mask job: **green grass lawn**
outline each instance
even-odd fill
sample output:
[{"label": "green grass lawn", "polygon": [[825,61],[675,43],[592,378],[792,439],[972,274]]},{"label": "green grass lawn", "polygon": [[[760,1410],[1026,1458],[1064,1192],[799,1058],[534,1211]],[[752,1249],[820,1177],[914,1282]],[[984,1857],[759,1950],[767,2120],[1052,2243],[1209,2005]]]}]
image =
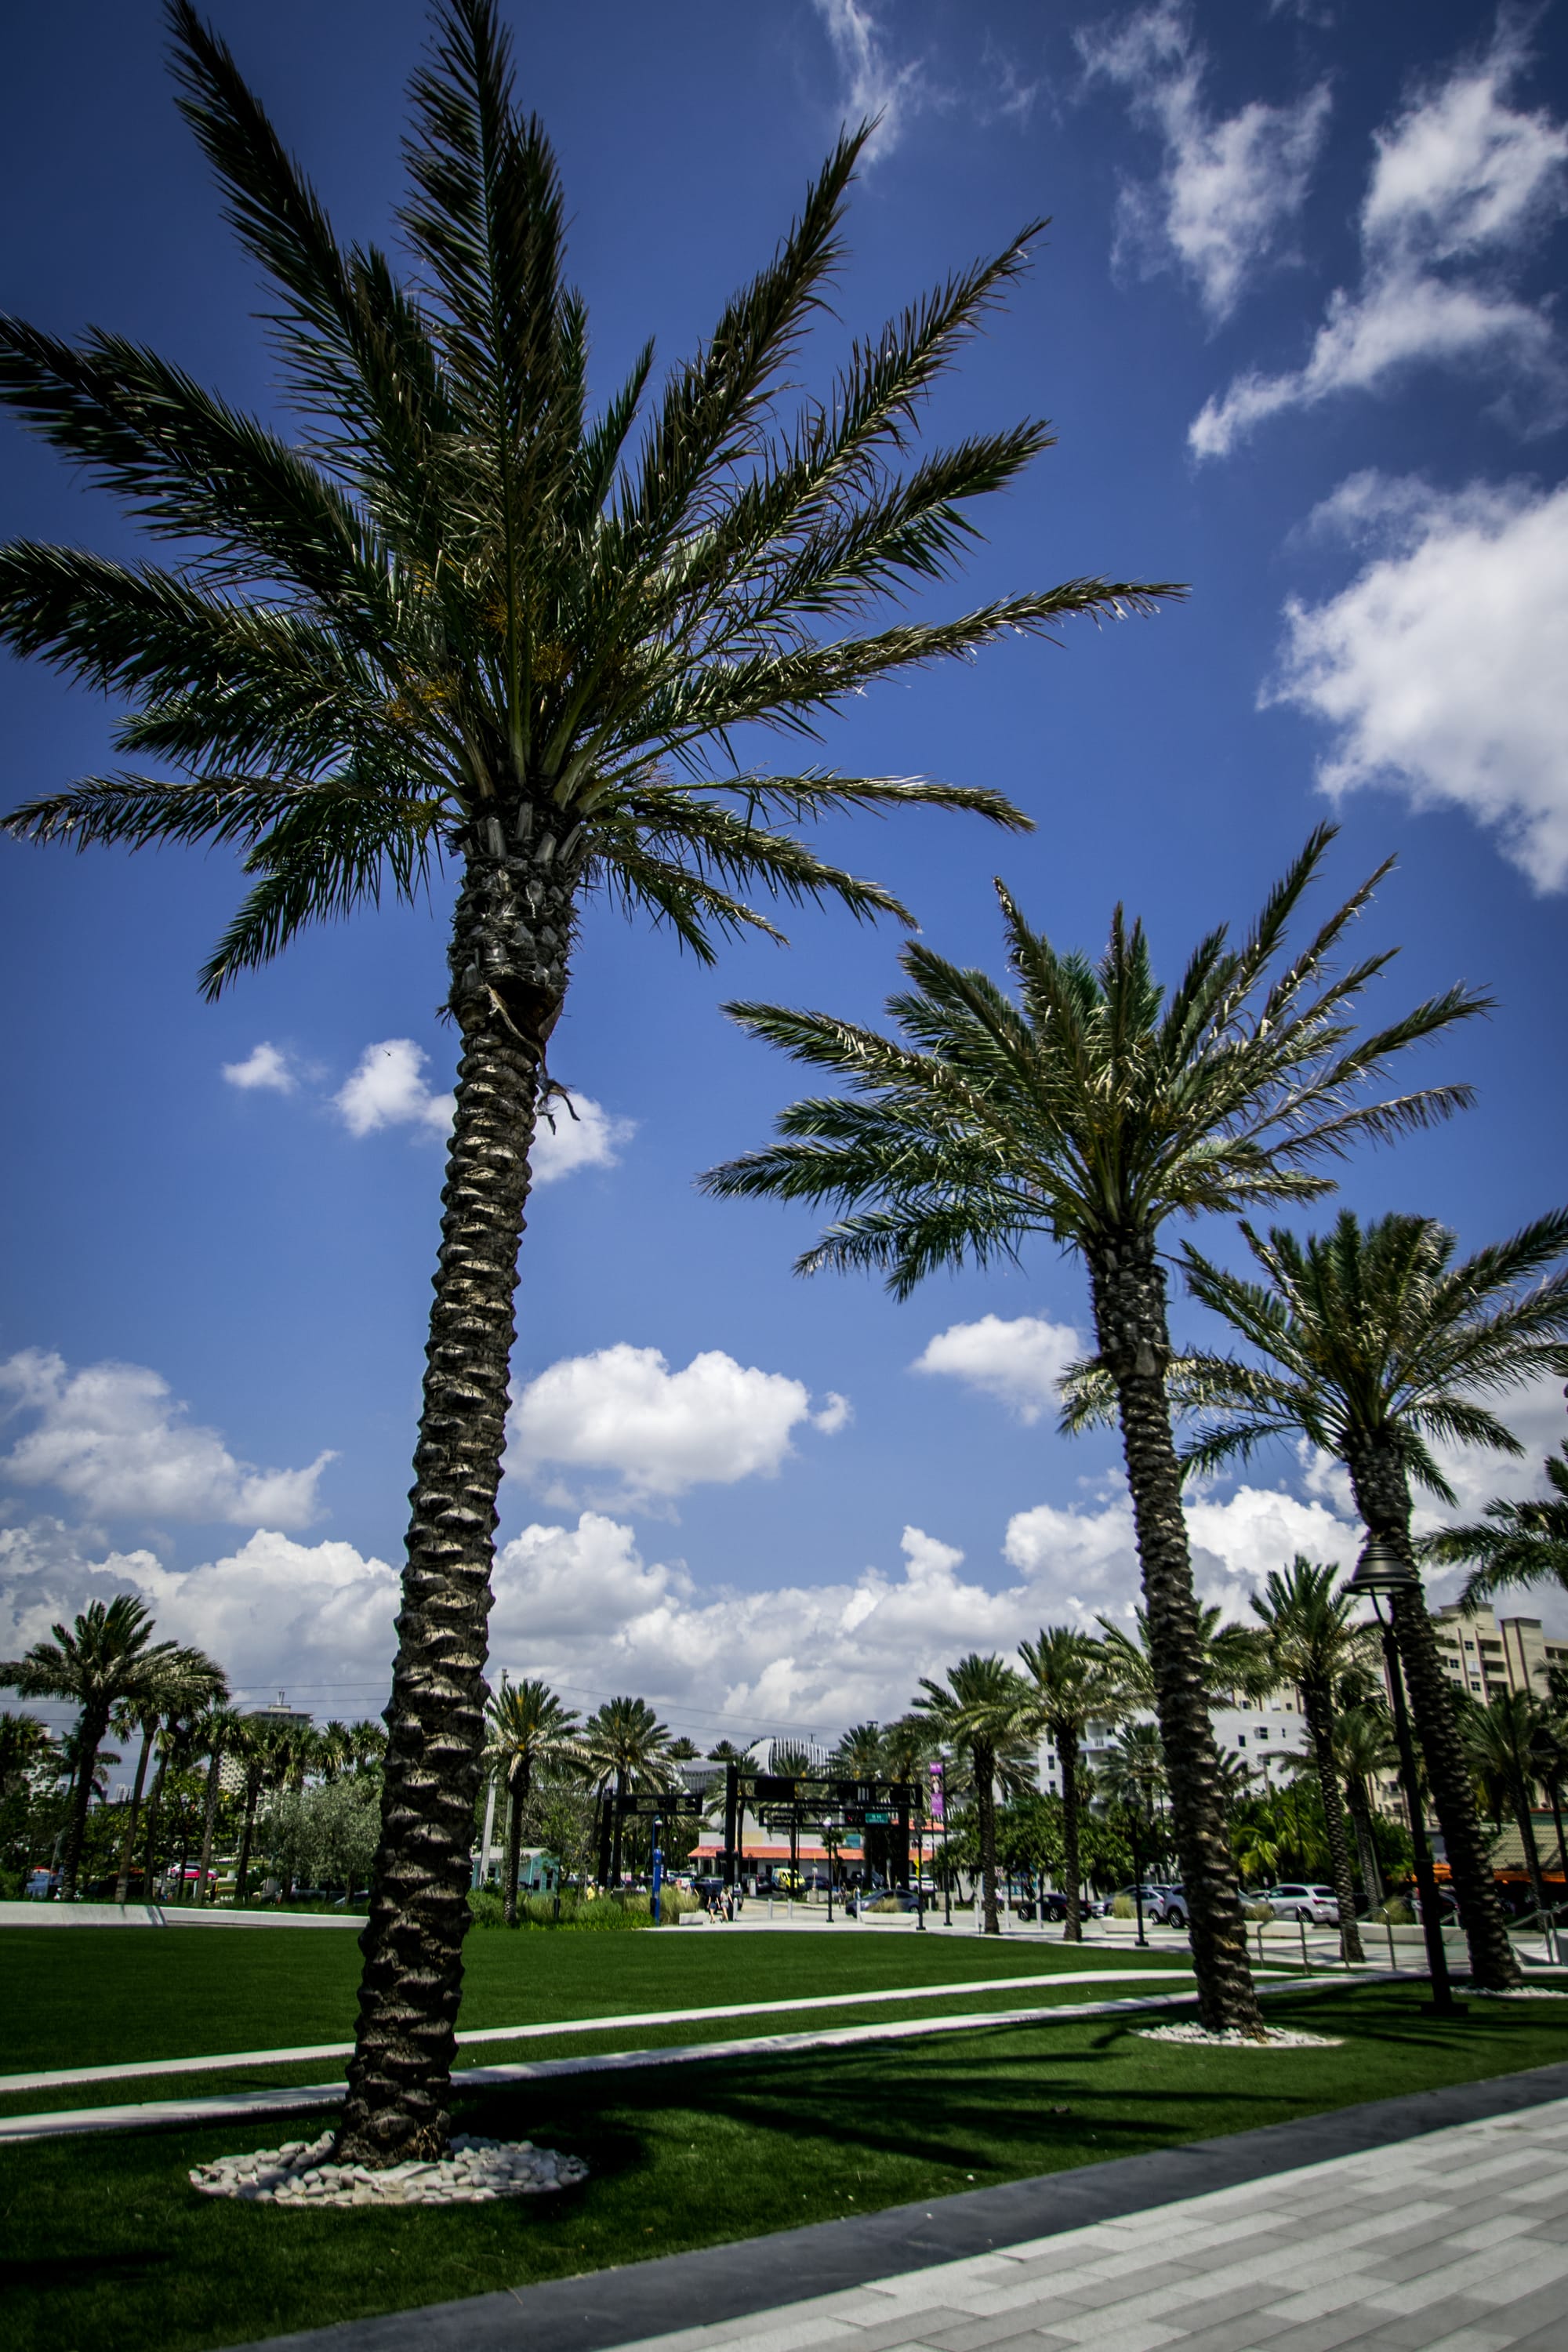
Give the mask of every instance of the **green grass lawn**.
[{"label": "green grass lawn", "polygon": [[[320,2043],[352,2037],[361,1957],[353,1937],[286,1928],[169,1931],[110,1928],[0,1931],[0,2074]],[[621,1935],[482,1931],[467,1939],[461,2029],[910,1986],[1015,1978],[1059,1969],[1145,1966],[1156,1971],[1186,1963],[1186,1956],[985,1939],[971,1935],[879,1933],[846,1925],[843,1933],[689,1929]]]},{"label": "green grass lawn", "polygon": [[[9,2352],[75,2352],[104,2343],[121,2352],[195,2352],[356,2315],[471,2294],[1224,2134],[1374,2098],[1568,2058],[1568,2031],[1554,2004],[1475,2004],[1466,2020],[1444,2026],[1419,2014],[1420,1988],[1363,1985],[1270,2003],[1270,2016],[1348,2037],[1340,2050],[1241,2053],[1148,2044],[1121,2020],[985,2031],[918,2042],[521,2086],[466,2103],[465,2127],[558,2146],[587,2158],[591,2179],[559,2198],[438,2211],[292,2212],[198,2200],[185,2183],[190,2166],[249,2144],[235,2126],[38,2143],[0,2150],[1,2276]],[[648,2333],[700,2321],[701,2310],[649,2308]]]}]

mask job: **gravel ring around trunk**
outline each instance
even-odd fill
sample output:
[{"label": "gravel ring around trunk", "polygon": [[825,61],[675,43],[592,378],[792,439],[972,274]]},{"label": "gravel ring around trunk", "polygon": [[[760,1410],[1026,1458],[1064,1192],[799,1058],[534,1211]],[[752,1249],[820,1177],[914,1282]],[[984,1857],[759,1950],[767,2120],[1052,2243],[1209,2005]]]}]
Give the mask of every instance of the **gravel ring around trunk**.
[{"label": "gravel ring around trunk", "polygon": [[1289,2029],[1270,2028],[1261,2036],[1247,2034],[1237,2029],[1210,2030],[1194,2022],[1135,2029],[1138,2038],[1183,2045],[1258,2051],[1275,2049],[1343,2047],[1343,2038]]},{"label": "gravel ring around trunk", "polygon": [[300,2208],[385,2205],[446,2205],[548,2193],[576,2185],[588,2177],[584,2160],[526,2141],[515,2143],[477,2137],[457,2136],[442,2159],[407,2162],[380,2170],[358,2164],[337,2165],[329,2160],[336,2135],[331,2130],[313,2142],[289,2142],[278,2149],[224,2158],[189,2171],[192,2187],[202,2195]]}]

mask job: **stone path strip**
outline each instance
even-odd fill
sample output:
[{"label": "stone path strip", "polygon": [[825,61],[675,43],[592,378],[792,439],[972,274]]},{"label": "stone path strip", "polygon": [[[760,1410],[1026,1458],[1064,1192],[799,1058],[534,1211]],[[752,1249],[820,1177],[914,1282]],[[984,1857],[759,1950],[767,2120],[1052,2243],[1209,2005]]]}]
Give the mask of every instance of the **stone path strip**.
[{"label": "stone path strip", "polygon": [[[456,2071],[451,2081],[462,2089],[497,2088],[517,2082],[700,2063],[741,2056],[760,2057],[969,2031],[1077,2021],[1184,2006],[1196,1998],[1191,1990],[1093,2003],[1053,2003],[1010,2011],[986,2011],[691,2044],[668,2045],[569,2058],[518,2063]],[[308,2109],[342,2102],[345,2085],[341,2082],[203,2098],[72,2109],[0,2118],[0,2144],[94,2131],[123,2131],[175,2124],[197,2125]],[[1285,1992],[1322,1992],[1344,1989],[1344,1978],[1321,1976],[1258,1984],[1259,1998]],[[1403,1981],[1384,1970],[1358,1979],[1363,1982]]]},{"label": "stone path strip", "polygon": [[[1568,2063],[1325,2112],[1254,2130],[554,2281],[269,2338],[265,2352],[649,2352],[650,2314],[701,2315],[708,2323],[654,2346],[745,2347],[745,2352],[847,2344],[850,2352],[1029,2352],[1065,2343],[1126,2351],[1173,2340],[1179,2352],[1563,2352],[1563,2279],[1530,2285],[1510,2304],[1423,2297],[1418,2289],[1396,2315],[1351,2304],[1315,2321],[1289,2319],[1267,2307],[1302,2289],[1281,2292],[1269,2237],[1285,2237],[1291,2251],[1311,2239],[1320,2278],[1332,2278],[1339,2259],[1331,2217],[1349,2210],[1349,2226],[1373,2212],[1441,2201],[1447,2231],[1432,2228],[1412,2266],[1418,2281],[1467,2260],[1468,2249],[1449,2259],[1448,2239],[1522,2215],[1526,2228],[1514,2240],[1526,2263],[1539,2240],[1562,2244],[1552,2190],[1568,2188],[1557,2117],[1568,2106]],[[1053,2282],[1095,2241],[1114,2249],[1074,2302],[1093,2306],[1068,2336],[1065,2308],[1049,2306]],[[1370,2294],[1399,2294],[1404,2281],[1366,2279],[1367,2270],[1399,2260],[1396,2232],[1345,2246]],[[1003,2263],[999,2295],[1009,2284],[1029,2297],[975,2317],[969,2302],[986,2289],[963,2284],[976,2259]],[[1173,2273],[1170,2312],[1140,2323],[1126,2312],[1163,2254]],[[1239,2316],[1226,2320],[1183,2298],[1181,2276],[1200,2273],[1213,2296],[1237,2296]],[[1215,2273],[1251,2259],[1264,2273],[1215,2288]],[[1244,2212],[1279,2227],[1235,2230]],[[1550,2138],[1528,2137],[1539,2121]]]},{"label": "stone path strip", "polygon": [[[1144,1968],[1073,1970],[970,1980],[954,1984],[821,1995],[469,2030],[455,2036],[459,2047],[605,2031],[630,2031],[681,2022],[879,2003],[964,1997],[994,1990],[1032,1990],[1054,1984],[1094,1984],[1141,1980],[1148,1976],[1190,1980],[1193,1970]],[[0,2076],[0,2095],[158,2075],[170,2076],[352,2056],[352,2041],[174,2059],[154,2059],[69,2069],[47,2070]]]}]

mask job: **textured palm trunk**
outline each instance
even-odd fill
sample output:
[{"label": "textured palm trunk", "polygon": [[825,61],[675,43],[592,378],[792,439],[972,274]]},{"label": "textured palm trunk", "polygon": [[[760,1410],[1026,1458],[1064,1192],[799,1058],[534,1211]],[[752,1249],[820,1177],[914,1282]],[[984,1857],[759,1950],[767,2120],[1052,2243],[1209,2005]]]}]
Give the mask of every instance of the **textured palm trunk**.
[{"label": "textured palm trunk", "polygon": [[107,1711],[85,1710],[77,1729],[78,1758],[76,1776],[72,1790],[70,1820],[62,1870],[61,1900],[74,1901],[88,1815],[92,1793],[97,1754],[107,1729]]},{"label": "textured palm trunk", "polygon": [[1062,1778],[1064,1874],[1066,1881],[1066,1917],[1063,1941],[1076,1943],[1082,1941],[1080,1891],[1079,1812],[1078,1785],[1079,1747],[1076,1730],[1071,1725],[1056,1727],[1056,1740]]},{"label": "textured palm trunk", "polygon": [[146,1837],[143,1852],[143,1898],[151,1903],[158,1835],[161,1823],[162,1803],[168,1766],[168,1756],[166,1748],[160,1759],[148,1805]]},{"label": "textured palm trunk", "polygon": [[1151,1233],[1137,1231],[1093,1244],[1088,1255],[1100,1353],[1115,1383],[1148,1622],[1150,1652],[1177,1853],[1186,1898],[1201,2017],[1205,2027],[1262,2036],[1264,2028],[1247,1955],[1244,1916],[1226,1825],[1223,1787],[1204,1683],[1204,1654],[1165,1380],[1170,1355],[1164,1279]]},{"label": "textured palm trunk", "polygon": [[1353,1882],[1333,1749],[1331,1701],[1328,1691],[1318,1684],[1303,1685],[1302,1693],[1308,1729],[1312,1744],[1340,1921],[1342,1957],[1347,1962],[1361,1962],[1364,1957],[1356,1920]]},{"label": "textured palm trunk", "polygon": [[981,1859],[981,1881],[984,1934],[990,1936],[1001,1935],[996,1894],[996,1830],[993,1763],[989,1752],[978,1745],[973,1754]]},{"label": "textured palm trunk", "polygon": [[253,1769],[247,1773],[245,1810],[237,1877],[236,1903],[237,1907],[246,1903],[256,1812],[260,1789],[260,1775]]},{"label": "textured palm trunk", "polygon": [[125,1832],[122,1842],[114,1896],[117,1905],[127,1903],[135,1836],[144,1789],[146,1771],[158,1723],[155,1717],[144,1724],[142,1739],[134,1778]]},{"label": "textured palm trunk", "polygon": [[[1522,1983],[1522,1973],[1510,1943],[1466,1765],[1451,1696],[1420,1584],[1393,1595],[1393,1623],[1414,1722],[1444,1841],[1453,1887],[1458,1901],[1473,1979],[1479,1990],[1508,1990]],[[1415,1564],[1410,1534],[1411,1504],[1404,1466],[1393,1447],[1350,1448],[1347,1465],[1358,1510],[1371,1535],[1382,1538],[1413,1570]]]},{"label": "textured palm trunk", "polygon": [[1510,1799],[1522,1842],[1526,1866],[1538,1916],[1543,1919],[1546,1912],[1546,1899],[1531,1810],[1529,1788],[1521,1779],[1510,1779]]},{"label": "textured palm trunk", "polygon": [[1384,1884],[1377,1853],[1370,1804],[1364,1784],[1358,1774],[1346,1774],[1345,1794],[1356,1834],[1363,1879],[1369,1907],[1382,1906],[1386,1898]]},{"label": "textured palm trunk", "polygon": [[[388,1727],[380,1840],[373,1874],[355,2045],[337,2149],[339,2159],[383,2167],[444,2149],[450,2131],[450,2076],[461,1990],[474,1810],[481,1773],[490,1580],[514,1327],[513,1302],[546,1045],[561,1011],[572,919],[571,874],[546,832],[523,851],[508,848],[498,815],[476,822],[452,933],[450,1006],[463,1034],[429,1336]],[[526,810],[516,834],[529,841],[532,820]]]},{"label": "textured palm trunk", "polygon": [[200,1906],[209,1901],[208,1887],[218,1798],[220,1790],[223,1749],[221,1745],[215,1748],[210,1761],[205,1804],[203,1836],[200,1857],[196,1900]]},{"label": "textured palm trunk", "polygon": [[526,1760],[521,1760],[508,1774],[508,1795],[509,1804],[506,1888],[504,1912],[505,1925],[515,1929],[518,1923],[518,1895],[523,1808],[527,1801],[530,1774]]}]

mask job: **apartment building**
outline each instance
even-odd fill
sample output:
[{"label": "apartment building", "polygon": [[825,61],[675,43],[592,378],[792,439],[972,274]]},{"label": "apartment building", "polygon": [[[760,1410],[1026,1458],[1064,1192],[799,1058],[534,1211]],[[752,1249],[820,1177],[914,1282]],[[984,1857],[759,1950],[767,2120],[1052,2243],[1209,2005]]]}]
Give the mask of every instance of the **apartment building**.
[{"label": "apartment building", "polygon": [[1544,1699],[1549,1694],[1549,1671],[1554,1667],[1568,1669],[1568,1643],[1544,1635],[1541,1620],[1527,1618],[1500,1619],[1490,1606],[1451,1603],[1436,1612],[1434,1618],[1440,1657],[1451,1680],[1483,1703],[1500,1691],[1523,1690]]},{"label": "apartment building", "polygon": [[[1291,1686],[1281,1686],[1262,1699],[1246,1699],[1231,1692],[1211,1709],[1211,1720],[1218,1748],[1253,1769],[1259,1793],[1279,1780],[1292,1759],[1309,1750],[1309,1736],[1298,1693]],[[1079,1748],[1084,1762],[1093,1770],[1118,1738],[1120,1726],[1099,1722],[1089,1725]],[[1060,1794],[1060,1767],[1055,1745],[1047,1738],[1040,1747],[1040,1784],[1048,1793]],[[1152,1722],[1152,1716],[1145,1712],[1131,1719]]]}]

